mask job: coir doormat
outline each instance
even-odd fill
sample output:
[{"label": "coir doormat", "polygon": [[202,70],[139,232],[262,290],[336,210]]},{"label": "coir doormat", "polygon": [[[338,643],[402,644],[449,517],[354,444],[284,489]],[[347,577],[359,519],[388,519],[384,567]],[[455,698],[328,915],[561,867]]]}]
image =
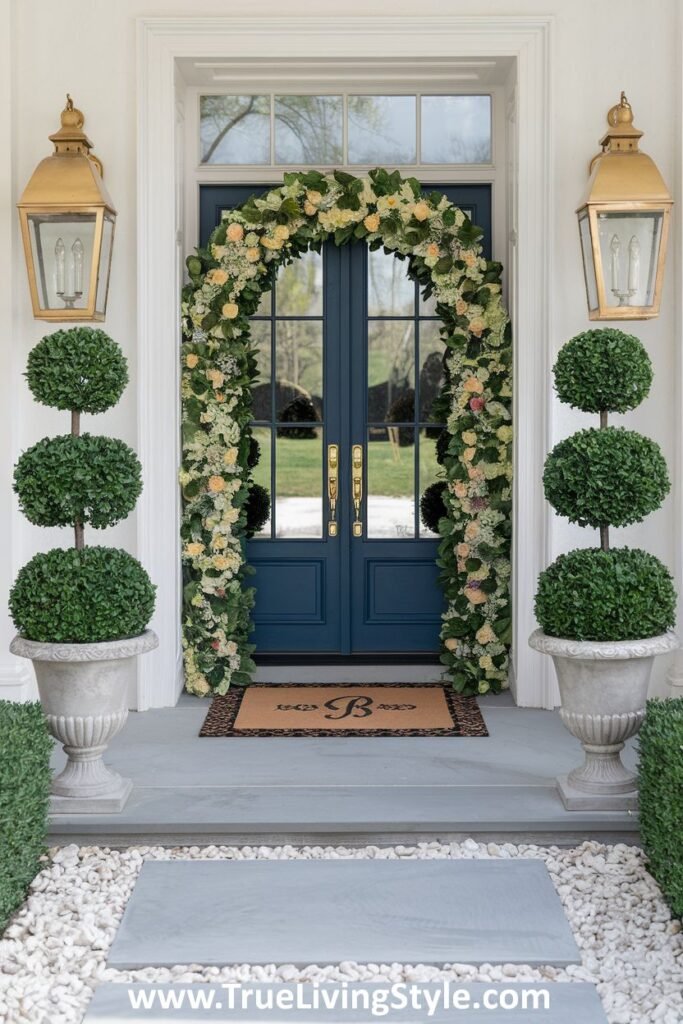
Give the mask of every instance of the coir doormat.
[{"label": "coir doormat", "polygon": [[252,684],[245,688],[233,688],[225,696],[215,696],[199,735],[203,737],[314,736],[488,736],[487,729],[475,698],[462,696],[443,684],[308,684],[296,685],[274,684]]}]

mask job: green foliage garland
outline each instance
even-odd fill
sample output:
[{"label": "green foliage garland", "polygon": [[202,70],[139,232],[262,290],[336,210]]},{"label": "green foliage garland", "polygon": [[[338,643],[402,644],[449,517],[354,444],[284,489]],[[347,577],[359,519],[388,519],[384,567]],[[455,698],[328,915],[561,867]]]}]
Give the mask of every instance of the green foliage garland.
[{"label": "green foliage garland", "polygon": [[270,289],[277,269],[331,238],[338,246],[359,239],[408,261],[409,274],[421,284],[425,296],[435,295],[447,352],[445,382],[435,410],[452,437],[444,460],[448,517],[438,555],[447,603],[442,630],[443,658],[456,688],[463,693],[498,691],[506,685],[511,616],[509,599],[511,514],[511,344],[508,320],[501,298],[501,266],[481,258],[480,231],[438,191],[424,195],[418,182],[378,168],[365,177],[314,171],[285,174],[284,184],[250,200],[228,215],[213,233],[208,246],[186,260],[191,282],[184,291],[182,309],[184,340],[182,348],[183,457],[180,479],[184,502],[182,533],[184,572],[183,638],[187,689],[195,694],[225,693],[232,682],[247,683],[254,668],[248,639],[253,592],[246,584],[249,570],[245,562],[246,503],[251,484],[249,461],[252,382],[256,379],[256,353],[249,334],[249,317],[256,312],[262,292]]},{"label": "green foliage garland", "polygon": [[649,869],[659,885],[674,915],[683,919],[683,848],[680,843],[683,832],[683,698],[648,701],[646,717],[639,735],[639,807],[640,829]]},{"label": "green foliage garland", "polygon": [[44,715],[39,703],[21,704],[0,700],[0,934],[12,914],[24,901],[29,885],[40,869],[40,858],[44,854],[48,820],[48,808],[51,776],[50,761],[52,742],[47,732]]}]

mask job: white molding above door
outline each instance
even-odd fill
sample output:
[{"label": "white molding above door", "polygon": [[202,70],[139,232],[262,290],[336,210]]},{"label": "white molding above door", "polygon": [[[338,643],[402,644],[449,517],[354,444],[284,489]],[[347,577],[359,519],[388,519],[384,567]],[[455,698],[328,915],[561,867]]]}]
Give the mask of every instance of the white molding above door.
[{"label": "white molding above door", "polygon": [[548,444],[548,359],[552,320],[550,287],[552,254],[551,17],[417,17],[312,17],[254,18],[210,17],[138,19],[138,167],[137,171],[138,275],[138,445],[144,473],[144,491],[138,507],[138,555],[158,587],[157,606],[152,625],[160,637],[159,649],[138,662],[138,709],[175,704],[181,685],[179,507],[177,479],[180,423],[178,365],[181,224],[179,218],[181,187],[178,147],[177,59],[218,57],[235,52],[254,58],[302,59],[314,52],[318,58],[392,58],[409,64],[417,60],[495,56],[514,58],[517,66],[517,164],[516,171],[515,278],[509,283],[515,342],[515,450],[513,586],[514,674],[518,704],[552,707],[555,692],[547,659],[528,648],[527,637],[534,627],[533,600],[537,576],[548,560],[547,520],[541,483],[543,463]]}]

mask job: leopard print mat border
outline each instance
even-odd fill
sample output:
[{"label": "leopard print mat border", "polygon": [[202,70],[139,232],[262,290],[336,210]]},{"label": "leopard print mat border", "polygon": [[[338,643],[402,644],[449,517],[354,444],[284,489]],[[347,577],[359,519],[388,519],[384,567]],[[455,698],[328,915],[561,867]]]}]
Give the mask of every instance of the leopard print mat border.
[{"label": "leopard print mat border", "polygon": [[460,696],[447,684],[402,683],[340,684],[276,684],[256,683],[244,688],[233,687],[226,695],[214,696],[199,737],[327,737],[398,736],[487,737],[488,731],[475,697]]}]

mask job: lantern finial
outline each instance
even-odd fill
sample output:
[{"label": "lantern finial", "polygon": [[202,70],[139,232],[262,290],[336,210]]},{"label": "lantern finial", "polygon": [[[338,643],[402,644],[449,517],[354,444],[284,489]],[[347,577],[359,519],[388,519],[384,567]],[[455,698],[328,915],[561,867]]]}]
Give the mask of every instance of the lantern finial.
[{"label": "lantern finial", "polygon": [[[607,119],[609,129],[600,141],[602,152],[638,152],[638,143],[643,133],[634,127],[633,120],[633,113],[632,108],[627,99],[625,92],[622,90],[619,103],[608,110]],[[591,171],[594,162],[595,158],[591,165]]]}]

